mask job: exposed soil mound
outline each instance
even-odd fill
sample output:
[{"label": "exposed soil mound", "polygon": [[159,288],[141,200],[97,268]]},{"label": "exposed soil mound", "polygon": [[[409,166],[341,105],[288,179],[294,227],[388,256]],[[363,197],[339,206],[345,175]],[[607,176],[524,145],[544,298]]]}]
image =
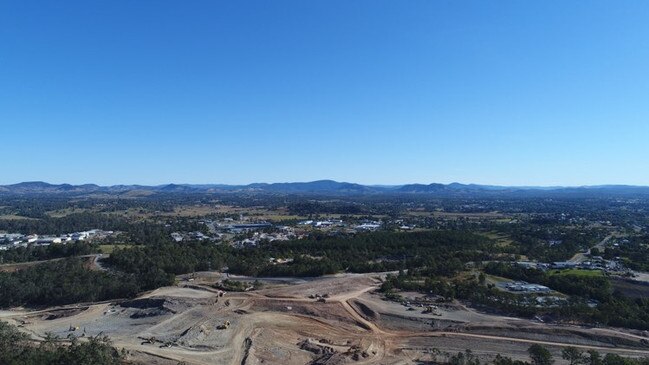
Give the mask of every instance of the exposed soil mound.
[{"label": "exposed soil mound", "polygon": [[144,298],[142,299],[136,299],[120,303],[120,306],[124,308],[136,309],[136,312],[131,313],[130,318],[136,319],[139,318],[152,317],[159,316],[171,313],[174,314],[177,312],[168,307],[167,299],[159,298]]},{"label": "exposed soil mound", "polygon": [[304,340],[298,344],[300,348],[300,349],[308,351],[313,353],[317,355],[322,355],[335,353],[335,351],[332,347],[311,342],[308,340]]},{"label": "exposed soil mound", "polygon": [[365,304],[360,301],[356,300],[352,300],[351,303],[357,310],[361,316],[367,320],[372,321],[376,321],[380,319],[380,314],[377,312],[373,310]]},{"label": "exposed soil mound", "polygon": [[136,312],[130,315],[130,318],[136,319],[139,318],[153,317],[163,315],[170,313],[171,313],[171,311],[165,308],[160,309],[158,308],[149,308],[147,309],[139,310]]},{"label": "exposed soil mound", "polygon": [[120,307],[128,308],[147,309],[154,308],[163,309],[166,300],[162,298],[144,298],[142,299],[136,299],[120,303]]}]

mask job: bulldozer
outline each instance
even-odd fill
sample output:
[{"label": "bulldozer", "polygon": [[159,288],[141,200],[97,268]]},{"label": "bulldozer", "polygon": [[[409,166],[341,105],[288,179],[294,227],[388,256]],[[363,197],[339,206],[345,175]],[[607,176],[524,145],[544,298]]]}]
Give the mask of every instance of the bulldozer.
[{"label": "bulldozer", "polygon": [[222,324],[217,326],[217,329],[222,330],[228,329],[230,325],[230,321],[227,321],[227,320]]}]

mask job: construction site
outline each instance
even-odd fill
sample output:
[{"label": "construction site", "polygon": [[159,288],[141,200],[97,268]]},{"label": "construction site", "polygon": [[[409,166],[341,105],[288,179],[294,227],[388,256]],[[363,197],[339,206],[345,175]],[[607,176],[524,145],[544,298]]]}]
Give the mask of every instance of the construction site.
[{"label": "construction site", "polygon": [[[218,283],[226,278],[225,274],[206,272],[180,277],[178,285],[154,290],[135,299],[71,305],[31,311],[18,309],[0,312],[0,319],[14,323],[37,340],[43,340],[48,333],[56,335],[63,341],[72,336],[79,338],[101,335],[108,335],[116,348],[126,350],[130,361],[148,364],[381,364],[423,364],[444,361],[451,355],[469,349],[483,360],[490,360],[499,354],[522,360],[528,360],[527,350],[531,344],[542,344],[552,351],[560,364],[560,350],[567,346],[633,357],[649,356],[648,334],[639,331],[552,324],[479,312],[456,302],[436,305],[429,304],[424,295],[413,293],[407,305],[386,300],[376,290],[384,277],[380,274],[343,274],[310,279],[276,278],[260,280],[262,287],[254,291],[226,292],[216,288]],[[228,280],[247,282],[256,279],[228,276]]]}]

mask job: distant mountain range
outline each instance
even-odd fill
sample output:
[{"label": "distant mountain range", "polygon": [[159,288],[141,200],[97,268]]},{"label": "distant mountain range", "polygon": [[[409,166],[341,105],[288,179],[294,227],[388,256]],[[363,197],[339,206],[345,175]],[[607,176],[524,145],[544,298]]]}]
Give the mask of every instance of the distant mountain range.
[{"label": "distant mountain range", "polygon": [[571,187],[516,187],[453,183],[449,184],[432,183],[428,184],[411,184],[392,186],[363,185],[359,184],[329,180],[320,180],[309,182],[271,183],[256,183],[245,185],[203,184],[170,184],[153,186],[137,185],[124,185],[102,186],[94,184],[73,185],[67,184],[51,184],[44,182],[25,182],[9,185],[0,186],[0,195],[68,194],[73,195],[102,194],[122,194],[130,192],[144,192],[164,194],[185,193],[239,193],[294,194],[309,194],[338,196],[343,195],[369,195],[373,194],[410,195],[419,195],[445,197],[513,196],[595,196],[599,195],[614,196],[640,196],[649,195],[649,187],[643,186],[619,185],[610,185]]}]

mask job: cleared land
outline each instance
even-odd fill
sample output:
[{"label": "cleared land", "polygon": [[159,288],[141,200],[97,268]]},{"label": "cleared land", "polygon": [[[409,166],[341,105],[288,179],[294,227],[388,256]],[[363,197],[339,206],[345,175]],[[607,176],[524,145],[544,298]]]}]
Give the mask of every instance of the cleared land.
[{"label": "cleared land", "polygon": [[[559,359],[561,347],[569,345],[630,356],[649,356],[649,348],[642,333],[613,329],[551,325],[502,316],[480,313],[457,303],[439,305],[433,313],[424,313],[425,308],[415,304],[409,308],[394,302],[385,301],[373,292],[381,282],[379,274],[357,275],[349,274],[310,279],[277,278],[263,279],[264,289],[252,292],[224,294],[208,285],[227,276],[212,272],[180,277],[179,286],[161,288],[143,295],[137,299],[67,306],[34,311],[5,311],[0,314],[4,320],[12,321],[38,340],[50,331],[64,339],[69,334],[91,336],[102,333],[111,337],[117,347],[126,349],[132,359],[149,364],[176,364],[182,361],[189,364],[414,364],[444,358],[435,349],[450,353],[470,349],[484,359],[491,359],[497,354],[504,354],[526,361],[528,347],[534,343],[546,344]],[[419,294],[408,293],[412,303],[420,303],[428,299]],[[230,280],[252,281],[256,278],[228,276]]]}]

